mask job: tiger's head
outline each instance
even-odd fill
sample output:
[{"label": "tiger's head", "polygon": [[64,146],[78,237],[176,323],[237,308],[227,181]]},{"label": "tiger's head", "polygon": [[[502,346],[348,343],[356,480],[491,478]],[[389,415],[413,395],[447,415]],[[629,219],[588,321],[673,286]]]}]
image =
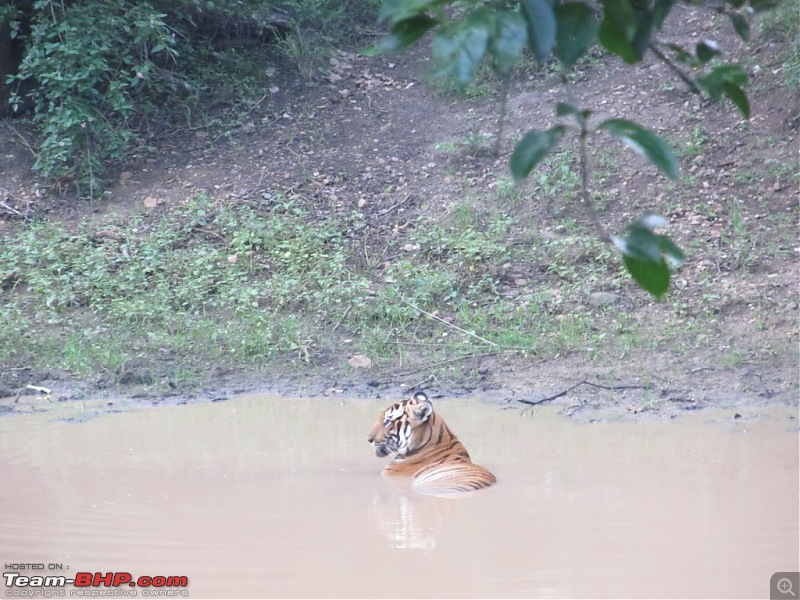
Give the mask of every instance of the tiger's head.
[{"label": "tiger's head", "polygon": [[378,457],[383,457],[393,452],[404,456],[410,454],[416,449],[424,445],[429,441],[431,433],[428,422],[433,412],[432,404],[423,392],[418,392],[411,398],[394,404],[380,414],[369,435],[368,440],[373,446]]}]

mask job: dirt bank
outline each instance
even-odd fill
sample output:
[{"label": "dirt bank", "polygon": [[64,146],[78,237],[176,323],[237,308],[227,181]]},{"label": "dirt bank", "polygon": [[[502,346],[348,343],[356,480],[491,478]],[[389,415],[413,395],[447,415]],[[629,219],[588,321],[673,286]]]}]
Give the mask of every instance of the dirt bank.
[{"label": "dirt bank", "polygon": [[[56,402],[102,398],[98,411],[147,404],[219,400],[244,391],[273,391],[289,395],[398,396],[415,386],[436,395],[477,395],[495,401],[559,402],[574,415],[597,407],[631,415],[670,415],[709,406],[798,406],[798,274],[797,219],[798,93],[783,83],[781,46],[766,38],[754,41],[755,52],[737,44],[726,19],[708,8],[679,6],[665,37],[691,45],[698,30],[722,41],[751,73],[752,120],[744,122],[732,107],[703,102],[668,77],[668,67],[655,61],[630,69],[599,53],[583,62],[573,77],[573,93],[598,116],[633,118],[672,140],[680,157],[683,179],[675,184],[664,179],[642,160],[598,142],[593,152],[598,209],[606,227],[613,232],[646,210],[669,217],[671,235],[690,255],[665,303],[656,303],[621,274],[617,259],[585,240],[592,236],[574,202],[573,157],[567,148],[521,186],[512,186],[506,164],[515,139],[531,127],[545,128],[554,122],[553,103],[559,92],[558,78],[544,69],[521,70],[510,89],[507,131],[500,158],[490,153],[497,115],[497,86],[488,78],[461,99],[424,79],[430,64],[426,48],[396,57],[367,58],[342,50],[311,85],[282,83],[272,105],[260,107],[245,125],[223,137],[201,134],[165,140],[157,158],[145,157],[122,170],[108,202],[90,204],[42,191],[30,177],[30,152],[11,134],[0,141],[0,186],[6,205],[30,216],[107,231],[108,225],[144,228],[165,220],[199,194],[221,207],[251,206],[258,210],[289,197],[317,220],[356,214],[363,228],[349,231],[369,287],[363,308],[395,282],[403,264],[430,250],[421,236],[430,223],[468,224],[482,231],[504,222],[495,246],[536,248],[527,253],[488,255],[484,237],[473,243],[481,260],[457,265],[463,278],[479,270],[492,285],[465,305],[482,309],[480,327],[444,298],[415,313],[415,328],[396,334],[390,350],[376,343],[349,309],[315,323],[315,315],[298,313],[308,341],[283,347],[262,363],[218,359],[195,346],[178,351],[145,344],[117,364],[75,369],[54,355],[45,359],[23,348],[0,365],[0,408],[5,412],[37,410]],[[491,307],[501,303],[506,340],[515,330],[507,315],[518,313],[528,338],[520,345],[474,333],[492,331]],[[32,290],[15,287],[10,271],[0,276],[5,301],[27,307]],[[0,225],[5,240],[30,225],[10,211]],[[192,229],[197,238],[218,245],[226,237],[211,226]],[[177,374],[175,364],[198,374],[190,385]],[[435,257],[443,265],[454,252],[452,244]],[[368,356],[371,367],[352,366],[355,355]],[[78,315],[92,328],[98,318],[84,311]],[[100,236],[97,241],[117,251],[114,239]],[[30,397],[30,384],[51,391]],[[447,354],[451,340],[463,348]]]}]

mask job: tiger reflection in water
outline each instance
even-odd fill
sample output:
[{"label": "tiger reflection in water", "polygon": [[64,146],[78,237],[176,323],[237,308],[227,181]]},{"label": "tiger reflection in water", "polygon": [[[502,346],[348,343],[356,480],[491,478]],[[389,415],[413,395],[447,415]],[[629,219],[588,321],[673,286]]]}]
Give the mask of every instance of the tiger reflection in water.
[{"label": "tiger reflection in water", "polygon": [[[465,448],[439,415],[434,412],[432,404],[424,393],[418,391],[414,396],[391,406],[380,414],[369,435],[368,441],[373,445],[377,456],[384,457],[396,451],[396,456],[382,473],[391,484],[390,488],[374,497],[370,512],[391,548],[430,550],[436,546],[436,540],[446,522],[458,506],[456,498],[463,497],[463,493],[483,489],[495,483],[496,477],[484,468],[474,464]],[[405,477],[412,478],[409,492]]]}]

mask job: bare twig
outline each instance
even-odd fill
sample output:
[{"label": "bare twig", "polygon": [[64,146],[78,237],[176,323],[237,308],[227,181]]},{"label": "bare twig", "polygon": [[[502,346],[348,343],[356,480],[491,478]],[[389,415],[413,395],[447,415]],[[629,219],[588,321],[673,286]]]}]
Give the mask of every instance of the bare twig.
[{"label": "bare twig", "polygon": [[6,203],[0,200],[0,208],[1,208],[11,214],[25,218],[26,215],[18,210],[12,207]]},{"label": "bare twig", "polygon": [[265,168],[262,167],[259,180],[255,187],[252,191],[257,192],[260,188],[261,190],[261,186],[265,173]]},{"label": "bare twig", "polygon": [[[576,120],[578,121],[580,129],[579,138],[580,160],[580,172],[581,180],[580,199],[584,212],[594,228],[600,240],[604,242],[611,242],[611,237],[602,225],[598,214],[594,208],[591,201],[589,162],[587,147],[587,139],[590,133],[587,126],[586,118],[582,115],[576,115]],[[562,84],[569,100],[572,105],[578,107],[577,103],[567,77],[566,71],[562,69]]]},{"label": "bare twig", "polygon": [[389,213],[403,204],[408,201],[412,194],[407,194],[403,199],[395,204],[384,210],[375,215],[379,217]]},{"label": "bare twig", "polygon": [[699,94],[702,92],[691,77],[690,77],[683,71],[667,56],[657,47],[655,42],[650,44],[649,48],[654,55],[671,69],[689,88],[694,94]]},{"label": "bare twig", "polygon": [[18,137],[19,137],[23,144],[31,153],[34,158],[36,158],[37,154],[28,141],[14,128],[6,123],[6,128]]},{"label": "bare twig", "polygon": [[252,107],[242,114],[243,117],[247,117],[255,108],[259,106],[262,101],[268,96],[270,92],[269,91],[263,95],[259,100],[254,103]]},{"label": "bare twig", "polygon": [[410,302],[403,300],[404,303],[421,313],[451,328],[461,332],[494,347],[498,347],[498,344],[482,337],[472,332],[463,329],[444,320],[436,315],[422,309]]},{"label": "bare twig", "polygon": [[352,304],[348,305],[344,312],[332,329],[330,333],[334,333],[341,324],[343,321],[347,316],[352,308]]},{"label": "bare twig", "polygon": [[511,82],[511,75],[509,74],[504,78],[501,90],[500,103],[500,113],[498,117],[497,127],[495,135],[495,140],[493,150],[493,157],[499,157],[500,153],[507,113],[507,100]]},{"label": "bare twig", "polygon": [[435,374],[431,374],[411,386],[410,385],[410,389],[418,389],[424,384],[431,380],[436,380]]},{"label": "bare twig", "polygon": [[588,155],[586,147],[586,140],[588,133],[584,120],[580,136],[580,167],[582,184],[580,193],[582,205],[587,216],[595,229],[600,240],[607,243],[611,241],[611,237],[605,229],[600,221],[599,216],[592,204],[591,199],[588,160]]},{"label": "bare twig", "polygon": [[223,235],[216,231],[199,227],[196,227],[194,231],[214,237],[222,241],[227,244],[229,242]]},{"label": "bare twig", "polygon": [[261,169],[260,177],[257,183],[254,187],[245,189],[242,193],[237,196],[237,199],[241,201],[247,201],[253,194],[258,192],[261,188],[265,173],[265,168]]},{"label": "bare twig", "polygon": [[633,385],[607,386],[590,382],[587,380],[583,380],[558,393],[548,397],[533,401],[522,399],[517,399],[516,401],[530,406],[534,406],[548,402],[564,396],[579,386],[586,385],[600,389],[611,390],[642,389],[651,389],[653,386],[645,385]]}]

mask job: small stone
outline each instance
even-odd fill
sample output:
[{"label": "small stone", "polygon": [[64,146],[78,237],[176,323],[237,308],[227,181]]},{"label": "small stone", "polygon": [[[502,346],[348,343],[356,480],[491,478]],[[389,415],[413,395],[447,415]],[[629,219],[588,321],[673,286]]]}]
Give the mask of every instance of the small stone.
[{"label": "small stone", "polygon": [[368,357],[361,354],[357,354],[349,359],[348,363],[351,367],[356,368],[370,369],[372,366],[372,360]]},{"label": "small stone", "polygon": [[619,300],[619,295],[614,293],[606,292],[596,292],[589,295],[587,301],[592,307],[601,307],[611,305],[617,303]]}]

